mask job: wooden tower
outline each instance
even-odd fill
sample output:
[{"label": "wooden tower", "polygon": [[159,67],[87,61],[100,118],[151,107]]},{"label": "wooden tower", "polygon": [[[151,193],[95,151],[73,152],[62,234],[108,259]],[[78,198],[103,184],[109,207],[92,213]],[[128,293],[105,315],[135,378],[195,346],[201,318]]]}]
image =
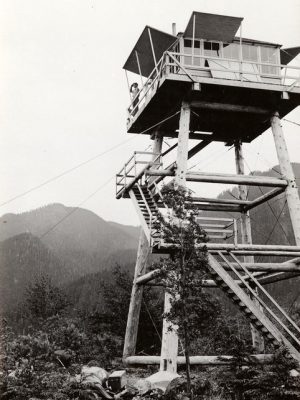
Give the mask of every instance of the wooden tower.
[{"label": "wooden tower", "polygon": [[[280,119],[300,104],[300,68],[288,66],[289,62],[300,52],[300,48],[283,49],[277,44],[242,38],[241,31],[242,18],[193,12],[184,33],[171,35],[146,26],[124,65],[124,70],[140,76],[141,81],[130,86],[127,73],[127,80],[132,99],[128,112],[127,129],[128,133],[149,135],[152,142],[152,152],[136,151],[116,176],[117,198],[131,198],[140,219],[141,230],[124,347],[124,359],[128,364],[159,363],[161,370],[175,371],[182,357],[177,357],[178,343],[176,332],[168,329],[168,323],[164,320],[161,354],[156,357],[141,357],[135,356],[139,317],[144,285],[154,279],[159,279],[159,271],[146,272],[147,258],[150,252],[168,252],[168,246],[154,228],[154,222],[164,206],[160,196],[161,184],[173,178],[178,185],[185,186],[191,182],[198,183],[200,190],[203,182],[237,185],[239,189],[239,199],[225,200],[194,196],[193,201],[199,212],[199,222],[212,239],[207,245],[211,276],[210,280],[202,281],[205,287],[220,287],[249,320],[251,327],[253,346],[258,358],[264,351],[264,340],[276,346],[282,343],[286,345],[295,359],[300,360],[300,329],[265,289],[265,284],[300,275],[300,235],[300,204],[298,192],[285,141]],[[284,245],[252,244],[250,210],[284,192],[285,192],[295,238],[295,245]],[[249,143],[271,126],[281,172],[281,178],[245,175],[242,147],[245,142]],[[216,141],[235,147],[236,174],[200,172],[187,169],[187,161]],[[239,213],[240,218],[203,217],[203,210]],[[261,196],[253,200],[247,198],[247,186],[256,186],[264,189]],[[254,262],[257,255],[262,257],[271,256],[278,257],[278,263]],[[176,144],[163,151],[163,138],[176,138]],[[205,358],[194,356],[191,363],[213,362],[216,357]],[[163,160],[173,154],[173,161],[167,166]],[[165,309],[170,308],[169,297],[165,294]],[[283,256],[290,258],[287,262],[281,262]],[[242,235],[236,235],[238,224]]]}]

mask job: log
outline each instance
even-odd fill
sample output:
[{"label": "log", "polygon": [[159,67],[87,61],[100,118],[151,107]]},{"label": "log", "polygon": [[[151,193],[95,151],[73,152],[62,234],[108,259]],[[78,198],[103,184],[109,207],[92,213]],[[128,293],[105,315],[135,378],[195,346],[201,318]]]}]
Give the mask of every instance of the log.
[{"label": "log", "polygon": [[204,109],[208,110],[221,111],[231,112],[242,113],[248,113],[255,114],[270,115],[272,111],[258,107],[252,106],[248,106],[233,104],[219,103],[213,102],[195,101],[197,100],[191,102],[191,107],[194,108]]},{"label": "log", "polygon": [[[245,175],[245,176],[230,174],[203,173],[200,172],[190,172],[186,174],[186,181],[199,182],[219,183],[226,184],[235,184],[255,186],[278,187],[286,187],[288,182],[284,179],[275,178],[271,177],[263,177]],[[150,168],[146,171],[146,175],[155,176],[174,176],[175,174],[174,170],[170,169],[161,170],[157,171]]]},{"label": "log", "polygon": [[[190,361],[191,365],[215,366],[230,365],[234,360],[234,356],[223,355],[221,356],[191,356]],[[128,357],[124,360],[127,365],[160,365],[160,356],[132,356]],[[245,365],[250,364],[272,364],[274,358],[273,354],[256,354],[254,355],[250,355],[249,358],[245,358]],[[185,365],[185,356],[177,356],[177,365]]]},{"label": "log", "polygon": [[276,188],[250,202],[250,204],[245,206],[243,210],[247,211],[269,200],[283,192],[284,192],[285,188]]}]

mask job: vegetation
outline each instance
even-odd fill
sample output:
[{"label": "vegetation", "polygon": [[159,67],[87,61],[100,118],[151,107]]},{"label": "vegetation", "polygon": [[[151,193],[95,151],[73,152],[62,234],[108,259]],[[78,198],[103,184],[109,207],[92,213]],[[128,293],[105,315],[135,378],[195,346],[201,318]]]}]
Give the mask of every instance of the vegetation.
[{"label": "vegetation", "polygon": [[220,306],[214,297],[203,291],[202,280],[206,277],[208,265],[206,249],[199,249],[198,245],[207,241],[206,234],[196,220],[196,215],[193,210],[189,192],[180,187],[176,189],[172,186],[167,186],[162,190],[163,200],[171,212],[166,218],[161,217],[162,235],[171,247],[170,258],[163,258],[156,266],[163,272],[162,281],[171,297],[171,310],[164,315],[174,325],[183,339],[186,362],[187,392],[192,400],[193,394],[191,384],[190,361],[191,344],[192,340],[203,334],[205,329],[209,329],[214,322],[220,311]]}]

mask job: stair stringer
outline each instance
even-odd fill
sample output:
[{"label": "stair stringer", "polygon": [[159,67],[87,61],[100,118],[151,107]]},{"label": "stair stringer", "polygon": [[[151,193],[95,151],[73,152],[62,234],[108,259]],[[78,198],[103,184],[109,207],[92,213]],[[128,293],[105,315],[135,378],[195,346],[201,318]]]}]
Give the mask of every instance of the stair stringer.
[{"label": "stair stringer", "polygon": [[149,244],[150,244],[151,240],[151,237],[150,230],[147,224],[143,214],[141,210],[137,199],[135,194],[133,190],[129,190],[129,195],[133,203],[139,218],[139,220],[145,235],[147,239]]}]

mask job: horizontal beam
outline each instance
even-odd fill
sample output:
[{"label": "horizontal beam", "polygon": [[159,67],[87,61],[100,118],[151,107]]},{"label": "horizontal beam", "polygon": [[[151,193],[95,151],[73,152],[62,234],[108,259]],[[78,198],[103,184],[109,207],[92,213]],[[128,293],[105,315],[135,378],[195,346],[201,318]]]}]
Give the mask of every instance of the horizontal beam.
[{"label": "horizontal beam", "polygon": [[197,197],[192,197],[191,200],[194,203],[202,203],[217,204],[221,204],[240,205],[247,206],[252,204],[252,202],[248,200],[230,199],[213,198]]},{"label": "horizontal beam", "polygon": [[[226,355],[219,356],[190,356],[190,365],[216,366],[229,365],[235,361],[235,357]],[[130,356],[123,361],[128,365],[160,365],[160,356]],[[271,364],[275,357],[271,354],[255,354],[244,358],[245,365],[252,364]],[[185,356],[177,356],[177,365],[185,365]]]},{"label": "horizontal beam", "polygon": [[220,111],[232,112],[245,113],[258,114],[265,115],[269,115],[271,114],[270,110],[264,109],[260,107],[251,106],[247,106],[232,104],[220,103],[212,102],[196,101],[196,100],[191,102],[191,107],[193,108],[209,110]]},{"label": "horizontal beam", "polygon": [[[294,273],[293,275],[294,277],[296,272],[300,274],[300,265],[294,262],[286,262],[282,263],[240,263],[245,267],[251,272],[290,272]],[[149,282],[159,277],[160,273],[160,269],[156,269],[149,272],[137,278],[136,283],[139,284],[144,284]],[[230,263],[239,271],[244,271],[240,264],[234,263]],[[231,270],[227,263],[220,263],[225,270]]]},{"label": "horizontal beam", "polygon": [[257,280],[262,284],[262,285],[274,283],[278,282],[292,278],[296,277],[300,275],[300,271],[296,272],[278,272],[268,276],[263,277]]},{"label": "horizontal beam", "polygon": [[[190,172],[186,174],[186,180],[194,182],[201,182],[216,183],[231,184],[246,185],[255,186],[278,187],[287,187],[287,181],[279,178],[241,175],[225,174],[208,173],[194,172]],[[157,170],[150,169],[146,171],[146,175],[155,176],[174,176],[175,172],[173,169]]]},{"label": "horizontal beam", "polygon": [[[217,136],[213,134],[208,132],[209,133],[202,132],[198,133],[191,131],[190,131],[189,135],[189,139],[196,140],[200,140],[219,141],[224,141],[224,138],[220,138],[216,137]],[[163,136],[165,137],[172,138],[178,138],[178,131],[174,131],[172,132],[163,132]]]},{"label": "horizontal beam", "polygon": [[191,206],[191,208],[196,210],[211,211],[215,211],[234,212],[241,212],[242,209],[241,206],[237,205],[223,204],[207,204],[197,203],[193,203]]}]

